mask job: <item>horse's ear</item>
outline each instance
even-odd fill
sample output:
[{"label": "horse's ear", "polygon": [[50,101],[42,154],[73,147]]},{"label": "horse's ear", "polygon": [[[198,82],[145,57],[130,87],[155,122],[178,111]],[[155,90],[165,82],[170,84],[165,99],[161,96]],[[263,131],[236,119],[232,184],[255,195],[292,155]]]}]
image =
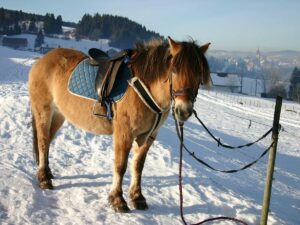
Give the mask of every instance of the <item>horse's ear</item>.
[{"label": "horse's ear", "polygon": [[180,43],[176,42],[169,36],[168,37],[168,41],[170,48],[170,52],[172,56],[174,56],[180,51],[181,47]]},{"label": "horse's ear", "polygon": [[208,49],[211,43],[207,43],[205,44],[201,46],[200,45],[200,50],[203,54],[206,53],[206,52]]}]

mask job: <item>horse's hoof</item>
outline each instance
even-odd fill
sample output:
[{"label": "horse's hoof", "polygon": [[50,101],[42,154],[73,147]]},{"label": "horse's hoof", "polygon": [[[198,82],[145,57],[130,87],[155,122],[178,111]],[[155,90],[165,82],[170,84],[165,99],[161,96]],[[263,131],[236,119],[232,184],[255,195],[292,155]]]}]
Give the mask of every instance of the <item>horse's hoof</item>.
[{"label": "horse's hoof", "polygon": [[50,169],[49,168],[46,172],[46,175],[48,179],[54,179],[54,177]]},{"label": "horse's hoof", "polygon": [[128,207],[126,202],[123,198],[121,195],[121,197],[117,196],[112,196],[112,195],[108,197],[108,201],[110,205],[111,205],[115,212],[122,213],[128,213],[130,211],[129,207]]},{"label": "horse's hoof", "polygon": [[115,212],[120,213],[129,213],[130,211],[129,207],[126,205],[122,205],[120,206],[116,206],[114,207],[113,205],[113,207],[115,211]]},{"label": "horse's hoof", "polygon": [[39,183],[39,187],[42,189],[53,189],[52,181],[50,180],[45,180],[43,181],[42,181]]},{"label": "horse's hoof", "polygon": [[142,201],[144,200],[140,201],[131,201],[130,204],[132,207],[138,210],[146,210],[148,209],[148,205],[147,205],[146,201]]}]

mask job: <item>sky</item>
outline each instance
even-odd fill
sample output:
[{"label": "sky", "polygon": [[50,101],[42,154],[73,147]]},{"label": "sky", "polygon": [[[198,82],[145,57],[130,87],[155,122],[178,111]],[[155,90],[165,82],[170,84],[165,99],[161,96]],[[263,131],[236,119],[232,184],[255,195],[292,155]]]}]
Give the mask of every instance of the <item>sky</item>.
[{"label": "sky", "polygon": [[85,13],[94,14],[96,13],[118,15],[127,17],[132,20],[143,25],[148,29],[158,32],[165,37],[170,36],[176,40],[185,40],[191,37],[200,44],[211,42],[211,49],[218,50],[245,51],[256,51],[258,48],[263,51],[292,50],[300,51],[300,31],[299,27],[300,17],[300,0],[180,0],[88,0],[84,1],[72,0],[0,0],[0,6],[9,9],[20,10],[44,15],[48,12],[58,15],[62,15],[64,21],[78,22]]}]

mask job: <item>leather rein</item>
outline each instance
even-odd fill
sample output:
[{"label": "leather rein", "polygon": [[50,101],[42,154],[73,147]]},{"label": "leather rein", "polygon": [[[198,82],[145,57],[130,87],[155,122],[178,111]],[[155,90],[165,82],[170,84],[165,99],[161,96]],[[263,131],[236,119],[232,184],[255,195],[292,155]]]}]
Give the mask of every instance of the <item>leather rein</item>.
[{"label": "leather rein", "polygon": [[[180,144],[180,153],[179,170],[179,174],[178,178],[179,180],[180,210],[180,214],[182,221],[184,225],[188,225],[184,217],[183,206],[183,198],[182,171],[183,149],[184,141],[183,130],[184,122],[178,121],[177,120],[175,114],[175,107],[173,103],[172,110],[172,114],[175,121],[176,128],[177,134],[179,138]],[[185,87],[181,89],[174,91],[172,82],[173,74],[169,77],[170,85],[170,89],[171,101],[175,102],[175,98],[178,97],[183,96],[188,98],[192,103],[193,105],[196,100],[198,93],[198,88],[196,92],[197,93],[193,93],[192,88],[188,87]],[[243,221],[235,218],[223,216],[219,216],[221,217],[210,218],[194,224],[189,224],[192,225],[198,225],[213,221],[222,220],[227,220],[236,222],[244,225],[248,225]],[[200,84],[203,84],[202,80]]]}]

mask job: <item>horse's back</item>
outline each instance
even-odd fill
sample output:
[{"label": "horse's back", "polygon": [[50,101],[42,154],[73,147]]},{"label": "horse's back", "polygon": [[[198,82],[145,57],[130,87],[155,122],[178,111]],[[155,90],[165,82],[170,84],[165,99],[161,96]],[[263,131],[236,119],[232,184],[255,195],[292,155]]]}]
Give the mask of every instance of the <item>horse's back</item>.
[{"label": "horse's back", "polygon": [[111,134],[112,130],[111,123],[108,121],[99,121],[99,119],[93,115],[93,109],[94,101],[73,95],[68,90],[68,84],[70,76],[75,67],[87,56],[83,53],[75,50],[62,48],[58,48],[51,51],[38,60],[33,66],[29,75],[29,92],[32,106],[34,105],[52,108],[50,109],[53,113],[58,113],[75,125],[83,129],[94,133]]},{"label": "horse's back", "polygon": [[67,79],[71,73],[71,72],[75,67],[85,56],[83,53],[72,49],[61,48],[57,48],[49,52],[37,61],[33,66],[30,72],[29,79],[29,84],[30,86],[36,82],[40,84],[43,82],[49,86],[53,83],[56,78],[55,76],[59,76],[60,79],[65,78]]}]

